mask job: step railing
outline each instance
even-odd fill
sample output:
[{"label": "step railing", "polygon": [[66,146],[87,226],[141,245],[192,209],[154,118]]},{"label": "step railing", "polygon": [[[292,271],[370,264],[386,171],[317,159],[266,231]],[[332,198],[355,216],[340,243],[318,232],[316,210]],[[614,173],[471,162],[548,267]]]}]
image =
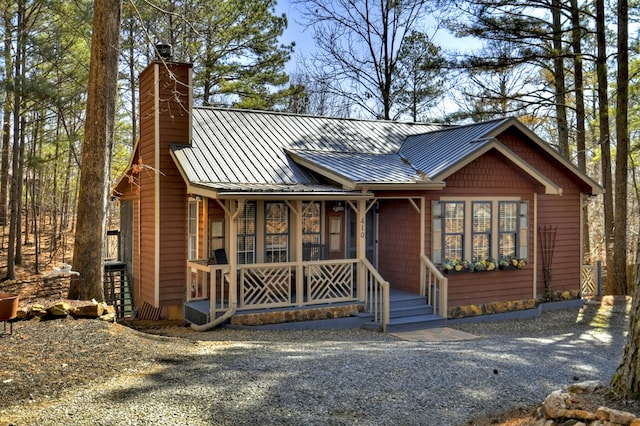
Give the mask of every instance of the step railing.
[{"label": "step railing", "polygon": [[425,254],[420,254],[421,264],[420,294],[427,297],[427,303],[433,307],[434,313],[441,317],[446,319],[448,316],[448,308],[447,304],[448,294],[448,280],[430,259]]},{"label": "step railing", "polygon": [[364,267],[365,274],[364,278],[365,302],[365,308],[369,313],[373,315],[373,321],[380,325],[381,332],[386,332],[390,317],[390,305],[389,284],[368,260],[364,259],[362,263]]}]

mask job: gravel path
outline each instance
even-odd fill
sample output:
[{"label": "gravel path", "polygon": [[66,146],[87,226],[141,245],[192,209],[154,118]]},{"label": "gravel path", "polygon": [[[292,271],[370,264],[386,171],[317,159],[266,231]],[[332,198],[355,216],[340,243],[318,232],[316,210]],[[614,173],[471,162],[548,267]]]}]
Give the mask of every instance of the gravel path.
[{"label": "gravel path", "polygon": [[458,425],[477,415],[516,407],[537,405],[552,391],[578,380],[610,380],[622,353],[627,322],[624,308],[602,310],[594,306],[582,311],[570,310],[548,313],[535,320],[463,325],[455,327],[480,337],[472,340],[440,343],[403,341],[391,336],[363,330],[307,331],[245,331],[222,329],[200,334],[177,328],[154,331],[172,337],[159,339],[170,347],[178,340],[183,347],[185,339],[194,339],[190,350],[167,356],[160,352],[150,360],[147,368],[106,381],[101,387],[93,384],[71,389],[59,399],[22,405],[0,413],[0,424],[33,425],[65,424],[84,425],[243,425],[267,424],[288,425]]}]

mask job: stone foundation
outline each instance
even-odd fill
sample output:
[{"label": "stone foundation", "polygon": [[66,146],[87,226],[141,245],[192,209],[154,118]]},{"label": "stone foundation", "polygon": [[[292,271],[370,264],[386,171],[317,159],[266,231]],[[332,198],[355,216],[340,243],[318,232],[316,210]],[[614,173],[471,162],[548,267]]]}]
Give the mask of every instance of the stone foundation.
[{"label": "stone foundation", "polygon": [[334,319],[348,317],[357,312],[364,312],[364,304],[351,304],[346,305],[326,307],[310,308],[281,311],[268,311],[256,313],[236,313],[230,320],[231,325],[248,326],[252,326],[300,321]]},{"label": "stone foundation", "polygon": [[448,314],[448,319],[456,319],[476,316],[497,314],[532,309],[536,308],[540,302],[553,300],[554,301],[572,300],[580,298],[579,290],[571,290],[573,291],[556,292],[551,295],[551,299],[525,299],[510,301],[485,303],[483,304],[457,306],[449,309]]}]

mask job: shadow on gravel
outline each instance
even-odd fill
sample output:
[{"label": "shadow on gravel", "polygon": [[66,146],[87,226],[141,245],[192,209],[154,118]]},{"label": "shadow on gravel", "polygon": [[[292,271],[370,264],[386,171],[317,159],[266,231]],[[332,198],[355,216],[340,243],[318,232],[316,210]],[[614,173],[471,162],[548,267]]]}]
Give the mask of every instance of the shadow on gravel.
[{"label": "shadow on gravel", "polygon": [[151,398],[169,413],[190,413],[195,424],[352,424],[358,422],[363,424],[448,425],[463,424],[466,419],[485,413],[537,405],[551,392],[578,380],[601,380],[607,382],[616,368],[623,347],[626,322],[624,313],[600,311],[588,308],[580,314],[575,312],[550,315],[535,323],[482,324],[474,327],[485,327],[484,338],[469,341],[434,343],[395,340],[379,333],[343,330],[331,332],[308,331],[248,333],[235,331],[211,332],[201,340],[203,353],[182,358],[158,360],[158,368],[148,376],[141,377],[138,384],[112,393],[110,397],[114,404],[132,404],[141,407]]}]

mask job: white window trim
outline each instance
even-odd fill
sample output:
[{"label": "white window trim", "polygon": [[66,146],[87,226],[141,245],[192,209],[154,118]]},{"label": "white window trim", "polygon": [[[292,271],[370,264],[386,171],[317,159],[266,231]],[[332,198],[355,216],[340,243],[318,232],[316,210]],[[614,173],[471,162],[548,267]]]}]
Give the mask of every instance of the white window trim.
[{"label": "white window trim", "polygon": [[[447,196],[434,201],[442,203],[453,202],[464,202],[465,213],[464,222],[464,229],[463,252],[466,260],[471,260],[472,250],[472,202],[492,202],[492,208],[491,229],[492,229],[490,242],[491,248],[490,256],[495,260],[499,262],[499,202],[516,202],[520,203],[524,201],[521,197],[463,197]],[[517,256],[521,256],[521,251],[520,240],[518,240],[516,251]],[[438,263],[445,261],[443,257],[442,259],[433,259]],[[444,255],[444,241],[441,248],[442,257]],[[442,227],[441,234],[444,235],[444,222],[442,222]],[[520,235],[521,228],[516,232]],[[444,215],[444,208],[442,211]]]},{"label": "white window trim", "polygon": [[[198,223],[199,215],[199,206],[200,202],[199,199],[189,199],[188,204],[187,222],[188,240],[188,251],[187,253],[190,260],[194,260],[198,258],[199,236],[199,221]],[[194,225],[195,229],[194,233],[191,232],[192,220]],[[192,247],[192,237],[196,237],[193,240],[195,245],[196,246]],[[196,213],[194,217],[191,216],[192,212]],[[192,257],[192,253],[194,253],[196,257]],[[191,209],[195,206],[194,210]]]}]

